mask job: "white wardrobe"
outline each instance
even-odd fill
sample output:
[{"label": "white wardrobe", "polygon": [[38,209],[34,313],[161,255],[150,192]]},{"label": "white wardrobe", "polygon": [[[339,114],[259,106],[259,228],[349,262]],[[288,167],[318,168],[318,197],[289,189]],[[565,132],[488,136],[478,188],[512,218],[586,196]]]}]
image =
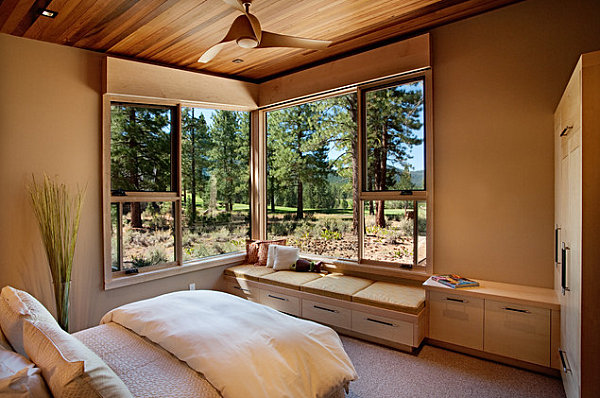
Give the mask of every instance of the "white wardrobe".
[{"label": "white wardrobe", "polygon": [[600,396],[600,51],[581,56],[555,112],[555,269],[555,287],[561,301],[561,340],[560,344],[561,374],[568,398]]}]

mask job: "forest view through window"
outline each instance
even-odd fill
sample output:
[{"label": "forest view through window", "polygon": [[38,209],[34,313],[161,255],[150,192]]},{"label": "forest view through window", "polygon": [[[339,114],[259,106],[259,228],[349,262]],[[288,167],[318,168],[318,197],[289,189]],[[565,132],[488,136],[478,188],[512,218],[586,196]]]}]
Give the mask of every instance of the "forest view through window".
[{"label": "forest view through window", "polygon": [[250,128],[249,113],[221,110],[212,110],[193,108],[182,108],[182,169],[183,235],[182,241],[184,261],[208,256],[245,250],[245,240],[250,237],[249,163],[250,145]]},{"label": "forest view through window", "polygon": [[[112,103],[111,108],[111,138],[110,142],[111,188],[111,243],[112,271],[119,271],[128,269],[171,264],[244,249],[245,239],[249,237],[249,113],[191,108],[182,108],[182,120],[176,120],[176,107]],[[177,133],[177,125],[181,125],[181,141]]]},{"label": "forest view through window", "polygon": [[[369,86],[359,92],[362,97],[362,109],[358,109],[358,95],[353,93],[318,100],[267,112],[267,233],[269,239],[288,238],[288,244],[299,247],[302,253],[370,262],[408,265],[424,265],[426,260],[426,227],[427,223],[424,92],[424,79],[414,79],[406,82],[395,82]],[[363,156],[359,157],[358,113],[363,111],[362,146]],[[360,182],[360,169],[363,176]]]},{"label": "forest view through window", "polygon": [[289,245],[300,247],[301,252],[339,258],[358,259],[358,240],[357,235],[359,218],[357,165],[357,96],[353,93],[268,112],[267,117],[267,210],[268,218],[267,231],[269,239],[286,237]]},{"label": "forest view through window", "polygon": [[363,91],[364,113],[363,133],[365,137],[363,151],[366,162],[362,165],[364,173],[362,199],[365,199],[363,210],[364,220],[363,258],[374,261],[387,262],[395,262],[409,266],[426,264],[426,248],[427,202],[416,200],[426,198],[425,102],[424,81],[420,79],[405,82],[388,84],[381,87],[376,86]]}]

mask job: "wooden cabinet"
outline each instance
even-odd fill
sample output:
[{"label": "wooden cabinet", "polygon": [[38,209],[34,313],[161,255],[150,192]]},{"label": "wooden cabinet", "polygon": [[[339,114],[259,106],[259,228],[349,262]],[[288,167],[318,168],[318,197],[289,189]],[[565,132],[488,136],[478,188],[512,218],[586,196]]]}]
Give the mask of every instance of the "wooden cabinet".
[{"label": "wooden cabinet", "polygon": [[465,297],[457,294],[440,292],[431,292],[429,300],[430,308],[430,315],[429,338],[447,342],[474,349],[483,350],[484,301],[482,299]]},{"label": "wooden cabinet", "polygon": [[505,356],[548,367],[550,366],[551,316],[551,310],[549,309],[485,299],[484,346],[486,352]]},{"label": "wooden cabinet", "polygon": [[[538,365],[547,368],[558,368],[556,352],[558,337],[560,333],[557,327],[560,307],[556,292],[552,289],[531,287],[488,281],[479,281],[480,287],[455,290],[433,281],[430,277],[424,284],[429,296],[430,317],[429,334],[430,341],[478,355],[527,367]],[[533,366],[537,370],[550,370]]]},{"label": "wooden cabinet", "polygon": [[561,339],[560,350],[562,378],[568,398],[591,395],[600,389],[600,337],[600,292],[597,285],[600,277],[600,228],[600,131],[600,51],[583,55],[579,60],[554,115],[555,163],[555,287],[560,297],[561,309]]}]

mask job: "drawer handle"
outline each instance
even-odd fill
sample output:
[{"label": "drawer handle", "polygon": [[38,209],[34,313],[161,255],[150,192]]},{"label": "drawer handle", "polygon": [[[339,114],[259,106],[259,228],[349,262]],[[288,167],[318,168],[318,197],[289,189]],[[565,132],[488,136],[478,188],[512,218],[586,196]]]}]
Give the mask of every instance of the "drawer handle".
[{"label": "drawer handle", "polygon": [[245,289],[238,286],[234,286],[234,289],[237,289],[242,291],[242,292],[250,294],[250,290],[249,289]]},{"label": "drawer handle", "polygon": [[508,307],[502,307],[503,310],[511,311],[516,312],[529,314],[532,313],[528,310],[514,308]]},{"label": "drawer handle", "polygon": [[446,300],[456,302],[464,303],[468,303],[468,301],[463,299],[452,298],[450,297],[446,297]]},{"label": "drawer handle", "polygon": [[568,363],[567,357],[565,352],[563,350],[559,349],[559,354],[561,361],[564,374],[565,373],[571,372],[571,369]]},{"label": "drawer handle", "polygon": [[368,321],[380,324],[386,325],[387,326],[396,327],[398,326],[392,323],[378,320],[370,318],[364,318]]},{"label": "drawer handle", "polygon": [[508,311],[519,312],[522,314],[531,314],[531,311],[527,310],[522,310],[518,308],[504,307],[502,307],[502,309]]},{"label": "drawer handle", "polygon": [[334,313],[339,313],[339,311],[337,310],[326,308],[327,307],[322,307],[317,305],[313,305],[313,308],[317,309]]},{"label": "drawer handle", "polygon": [[566,135],[569,130],[573,128],[573,126],[571,125],[567,125],[562,131],[560,134],[560,137],[562,137]]},{"label": "drawer handle", "polygon": [[268,297],[276,299],[283,301],[289,301],[289,299],[276,296],[269,294],[268,293]]}]

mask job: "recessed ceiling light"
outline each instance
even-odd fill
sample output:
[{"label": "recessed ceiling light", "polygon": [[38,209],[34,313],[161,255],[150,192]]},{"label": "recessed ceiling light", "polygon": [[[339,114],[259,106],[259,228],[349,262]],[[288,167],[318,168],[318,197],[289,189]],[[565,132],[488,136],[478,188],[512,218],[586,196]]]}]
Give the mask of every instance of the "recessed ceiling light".
[{"label": "recessed ceiling light", "polygon": [[54,18],[57,16],[58,12],[46,9],[42,9],[40,12],[42,16],[48,17],[50,18]]},{"label": "recessed ceiling light", "polygon": [[240,63],[245,62],[243,61],[245,60],[241,59],[238,58],[231,61],[234,63]]}]

